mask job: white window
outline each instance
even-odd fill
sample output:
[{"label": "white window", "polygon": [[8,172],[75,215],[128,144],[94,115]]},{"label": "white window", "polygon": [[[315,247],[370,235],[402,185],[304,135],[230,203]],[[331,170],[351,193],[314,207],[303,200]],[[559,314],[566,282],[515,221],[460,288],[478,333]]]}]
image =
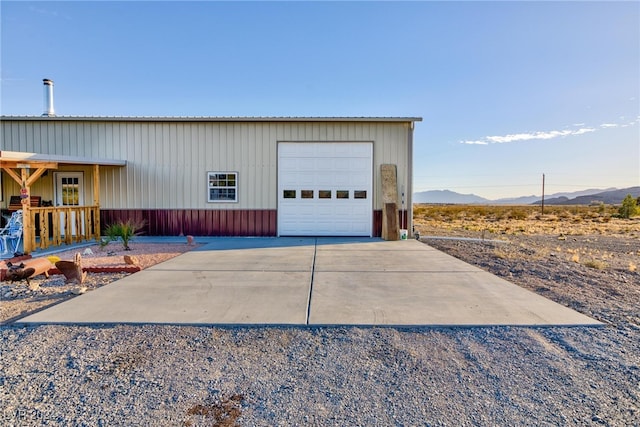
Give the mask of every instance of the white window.
[{"label": "white window", "polygon": [[237,172],[208,172],[208,202],[238,202],[237,193]]}]

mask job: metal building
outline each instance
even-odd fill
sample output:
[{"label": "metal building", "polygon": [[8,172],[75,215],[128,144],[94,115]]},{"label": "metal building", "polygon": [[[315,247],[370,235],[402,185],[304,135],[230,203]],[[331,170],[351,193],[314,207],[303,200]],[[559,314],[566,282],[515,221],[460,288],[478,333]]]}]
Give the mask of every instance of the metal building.
[{"label": "metal building", "polygon": [[[401,228],[411,230],[412,152],[414,123],[422,119],[418,117],[135,117],[75,117],[44,115],[40,117],[1,117],[0,139],[2,209],[10,209],[11,197],[24,193],[25,182],[29,181],[28,194],[56,207],[92,205],[97,207],[94,223],[105,225],[130,218],[145,221],[148,235],[303,236],[379,236],[381,232],[382,202],[380,167],[384,164],[396,165]],[[28,179],[33,171],[39,171],[37,179]],[[46,216],[43,212],[35,222]]]}]

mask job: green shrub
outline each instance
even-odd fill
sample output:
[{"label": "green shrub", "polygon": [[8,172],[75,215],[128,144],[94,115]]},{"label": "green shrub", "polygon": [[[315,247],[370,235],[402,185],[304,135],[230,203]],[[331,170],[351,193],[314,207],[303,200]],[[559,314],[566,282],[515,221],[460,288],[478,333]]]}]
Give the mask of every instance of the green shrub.
[{"label": "green shrub", "polygon": [[628,219],[633,216],[638,215],[638,211],[637,200],[632,197],[629,193],[624,199],[620,208],[618,212],[621,218]]}]

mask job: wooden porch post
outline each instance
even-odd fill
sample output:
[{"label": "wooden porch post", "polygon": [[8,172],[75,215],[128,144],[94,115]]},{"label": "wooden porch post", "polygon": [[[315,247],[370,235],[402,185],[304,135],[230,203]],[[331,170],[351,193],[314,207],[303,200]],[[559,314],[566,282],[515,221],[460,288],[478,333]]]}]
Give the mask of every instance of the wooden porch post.
[{"label": "wooden porch post", "polygon": [[[20,194],[23,214],[23,251],[26,255],[35,249],[35,229],[32,223],[31,213],[30,188],[36,180],[40,178],[48,169],[57,169],[58,165],[54,162],[39,162],[35,163],[21,162],[9,162],[3,161],[1,167],[10,177],[20,185],[21,190]],[[32,165],[37,167],[33,173],[29,173]],[[11,169],[20,169],[20,176]]]},{"label": "wooden porch post", "polygon": [[100,210],[100,188],[99,165],[94,163],[93,168],[93,205],[96,206],[94,213],[94,220],[95,234],[96,240],[99,240],[101,236]]},{"label": "wooden porch post", "polygon": [[34,230],[32,229],[30,213],[30,188],[28,183],[29,173],[29,169],[25,167],[21,167],[21,197],[23,216],[23,253],[28,254],[33,250],[32,245],[32,237]]}]

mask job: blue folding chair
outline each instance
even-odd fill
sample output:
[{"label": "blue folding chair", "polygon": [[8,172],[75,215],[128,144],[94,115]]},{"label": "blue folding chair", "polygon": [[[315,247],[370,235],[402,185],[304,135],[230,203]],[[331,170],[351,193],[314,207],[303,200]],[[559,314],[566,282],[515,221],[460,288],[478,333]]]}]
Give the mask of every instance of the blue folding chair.
[{"label": "blue folding chair", "polygon": [[6,226],[0,230],[0,255],[4,256],[8,254],[12,256],[18,251],[23,235],[23,213],[21,209],[12,214]]}]

